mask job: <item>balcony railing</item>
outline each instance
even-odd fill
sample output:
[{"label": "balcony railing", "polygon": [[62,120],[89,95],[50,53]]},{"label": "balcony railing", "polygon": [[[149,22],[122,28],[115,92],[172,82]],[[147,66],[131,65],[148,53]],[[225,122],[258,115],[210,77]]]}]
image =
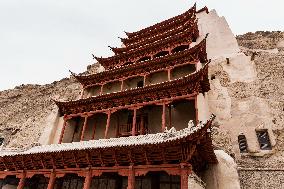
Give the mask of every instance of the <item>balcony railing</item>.
[{"label": "balcony railing", "polygon": [[[118,136],[121,137],[130,136],[132,135],[132,131],[133,125],[132,123],[127,123],[129,124],[120,124],[119,127]],[[149,133],[148,126],[146,123],[142,124],[140,123],[136,123],[135,128],[135,135],[144,135]]]}]

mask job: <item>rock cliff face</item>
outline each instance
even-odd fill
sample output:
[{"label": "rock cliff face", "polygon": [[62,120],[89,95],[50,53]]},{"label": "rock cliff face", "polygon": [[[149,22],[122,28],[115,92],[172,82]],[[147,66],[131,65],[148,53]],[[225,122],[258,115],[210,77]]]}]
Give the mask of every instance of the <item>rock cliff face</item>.
[{"label": "rock cliff face", "polygon": [[47,117],[55,106],[52,100],[52,97],[58,97],[68,99],[73,99],[78,95],[80,90],[80,86],[72,80],[67,78],[47,85],[23,85],[16,87],[13,89],[0,92],[0,132],[3,138],[5,138],[5,146],[18,148],[27,147],[37,142],[43,130],[45,125],[44,123]]}]

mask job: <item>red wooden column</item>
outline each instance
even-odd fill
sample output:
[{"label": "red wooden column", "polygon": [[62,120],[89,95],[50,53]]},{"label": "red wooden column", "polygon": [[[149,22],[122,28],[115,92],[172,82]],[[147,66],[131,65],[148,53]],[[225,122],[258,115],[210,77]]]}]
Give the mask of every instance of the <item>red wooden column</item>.
[{"label": "red wooden column", "polygon": [[163,133],[166,127],[166,103],[163,103],[162,106],[163,107],[162,114],[162,131]]},{"label": "red wooden column", "polygon": [[123,91],[124,85],[124,80],[121,80],[121,91]]},{"label": "red wooden column", "polygon": [[91,169],[89,169],[86,174],[85,181],[84,180],[84,185],[83,189],[90,189],[91,184],[92,180],[92,173]]},{"label": "red wooden column", "polygon": [[84,121],[84,122],[81,135],[80,141],[83,141],[85,132],[86,130],[88,119],[88,115],[87,115],[83,118],[85,118]]},{"label": "red wooden column", "polygon": [[190,171],[188,165],[186,164],[181,163],[180,167],[181,165],[180,179],[181,177],[181,189],[188,189],[188,178]]},{"label": "red wooden column", "polygon": [[23,189],[25,184],[26,174],[24,171],[20,178],[19,185],[18,183],[17,189]]},{"label": "red wooden column", "polygon": [[135,171],[133,165],[130,165],[129,168],[128,180],[128,184],[127,189],[134,189],[135,187]]},{"label": "red wooden column", "polygon": [[133,109],[134,113],[133,111],[133,117],[132,130],[132,136],[135,136],[136,132],[136,122],[137,112],[137,108],[135,108]]},{"label": "red wooden column", "polygon": [[63,139],[64,134],[67,124],[67,119],[65,115],[64,117],[64,121],[63,128],[62,128],[59,140],[59,142],[57,143],[61,144]]},{"label": "red wooden column", "polygon": [[147,75],[144,75],[143,81],[143,85],[146,86],[146,83]]},{"label": "red wooden column", "polygon": [[171,79],[171,68],[169,68],[168,70],[167,68],[168,76],[168,81],[172,80]]},{"label": "red wooden column", "polygon": [[107,137],[110,124],[111,112],[112,111],[108,111],[107,114],[107,121],[105,133],[105,140]]},{"label": "red wooden column", "polygon": [[100,95],[102,95],[103,94],[103,90],[104,84],[102,84],[101,87],[100,91]]},{"label": "red wooden column", "polygon": [[54,170],[53,170],[50,175],[49,181],[47,189],[53,189],[54,187],[55,182],[56,178],[56,174]]}]

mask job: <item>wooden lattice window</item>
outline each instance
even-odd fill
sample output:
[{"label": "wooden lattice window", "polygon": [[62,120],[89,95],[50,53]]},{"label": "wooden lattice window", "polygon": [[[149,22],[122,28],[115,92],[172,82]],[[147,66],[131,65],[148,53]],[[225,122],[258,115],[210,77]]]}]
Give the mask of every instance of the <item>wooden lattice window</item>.
[{"label": "wooden lattice window", "polygon": [[241,153],[246,153],[247,151],[247,140],[244,134],[240,134],[238,137],[239,148]]},{"label": "wooden lattice window", "polygon": [[268,131],[266,130],[259,130],[255,132],[257,133],[256,134],[258,139],[259,145],[261,150],[271,150],[272,148],[269,137]]}]

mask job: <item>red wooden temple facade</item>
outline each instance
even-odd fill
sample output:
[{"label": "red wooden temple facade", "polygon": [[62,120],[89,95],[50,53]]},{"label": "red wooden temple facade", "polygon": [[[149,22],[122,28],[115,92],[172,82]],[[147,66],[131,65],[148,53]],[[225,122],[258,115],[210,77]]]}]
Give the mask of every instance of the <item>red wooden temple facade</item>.
[{"label": "red wooden temple facade", "polygon": [[[115,55],[107,58],[94,57],[106,70],[97,74],[85,75],[77,75],[72,73],[82,86],[82,91],[80,99],[72,101],[55,101],[61,115],[62,125],[58,127],[59,135],[54,137],[57,144],[34,147],[26,151],[2,154],[0,160],[0,176],[4,182],[15,186],[19,189],[28,188],[38,189],[42,188],[55,189],[71,188],[98,189],[102,188],[125,189],[145,188],[160,189],[175,188],[188,189],[188,177],[194,172],[199,174],[210,164],[217,163],[212,144],[210,130],[214,115],[205,120],[200,118],[198,98],[211,89],[208,78],[208,63],[206,49],[206,39],[197,41],[199,34],[196,16],[196,7],[194,6],[182,14],[136,32],[130,33],[126,32],[127,38],[121,38],[124,47],[118,48],[111,48]],[[200,11],[209,11],[205,8]]]}]

